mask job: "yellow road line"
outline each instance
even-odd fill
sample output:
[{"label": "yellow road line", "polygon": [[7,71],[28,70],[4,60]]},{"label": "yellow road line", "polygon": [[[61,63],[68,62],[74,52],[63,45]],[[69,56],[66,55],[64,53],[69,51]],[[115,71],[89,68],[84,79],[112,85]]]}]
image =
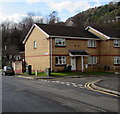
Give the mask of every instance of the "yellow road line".
[{"label": "yellow road line", "polygon": [[84,86],[85,88],[95,91],[105,94],[107,94],[113,96],[118,97],[120,96],[110,93],[104,91],[98,90],[95,89],[90,86],[92,83],[95,83],[93,82],[87,82]]}]

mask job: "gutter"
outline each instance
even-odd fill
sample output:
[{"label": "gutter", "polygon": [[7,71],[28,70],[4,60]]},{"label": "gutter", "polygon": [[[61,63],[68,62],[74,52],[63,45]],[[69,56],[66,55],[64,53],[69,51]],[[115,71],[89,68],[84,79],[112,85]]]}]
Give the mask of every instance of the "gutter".
[{"label": "gutter", "polygon": [[96,40],[100,40],[100,39],[96,37],[97,38],[90,38],[80,37],[76,37],[64,36],[55,36],[51,35],[48,37],[57,38],[63,38],[68,39],[66,38],[71,39],[77,39],[82,40],[80,39],[91,40],[89,39]]}]

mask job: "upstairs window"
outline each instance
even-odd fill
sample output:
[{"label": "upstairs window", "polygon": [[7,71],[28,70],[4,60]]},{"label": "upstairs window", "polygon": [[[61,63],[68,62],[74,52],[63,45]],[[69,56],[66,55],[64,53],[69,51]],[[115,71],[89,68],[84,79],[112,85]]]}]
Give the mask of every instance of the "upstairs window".
[{"label": "upstairs window", "polygon": [[97,64],[97,57],[93,56],[89,56],[91,57],[88,57],[88,64]]},{"label": "upstairs window", "polygon": [[96,41],[94,40],[88,40],[88,47],[96,47]]},{"label": "upstairs window", "polygon": [[114,56],[114,64],[120,64],[120,56],[116,56],[115,58]]},{"label": "upstairs window", "polygon": [[55,41],[55,46],[66,46],[66,40],[61,38],[56,38]]},{"label": "upstairs window", "polygon": [[55,58],[56,62],[56,65],[65,65],[66,63],[66,57],[64,56],[56,56],[56,60]]},{"label": "upstairs window", "polygon": [[34,47],[35,50],[37,47],[36,41],[34,41],[34,45],[33,43]]},{"label": "upstairs window", "polygon": [[120,40],[114,40],[114,47],[120,47]]}]

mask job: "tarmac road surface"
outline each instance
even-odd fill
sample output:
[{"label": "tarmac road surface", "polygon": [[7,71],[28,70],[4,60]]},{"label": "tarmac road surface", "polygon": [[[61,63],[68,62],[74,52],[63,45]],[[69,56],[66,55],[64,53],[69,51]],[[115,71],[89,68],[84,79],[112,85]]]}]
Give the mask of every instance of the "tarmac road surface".
[{"label": "tarmac road surface", "polygon": [[2,111],[5,112],[118,112],[118,98],[89,90],[85,88],[84,87],[79,78],[72,82],[73,79],[67,79],[67,84],[65,80],[47,80],[49,81],[41,80],[35,80],[25,79],[13,76],[3,76],[2,79]]}]

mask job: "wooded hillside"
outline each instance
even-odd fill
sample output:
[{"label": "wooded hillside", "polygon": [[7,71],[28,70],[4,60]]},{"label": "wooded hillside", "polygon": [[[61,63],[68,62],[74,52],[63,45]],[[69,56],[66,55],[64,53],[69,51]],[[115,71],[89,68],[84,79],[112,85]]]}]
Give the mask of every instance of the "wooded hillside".
[{"label": "wooded hillside", "polygon": [[74,26],[81,26],[85,27],[89,25],[90,26],[94,26],[108,28],[120,28],[120,2],[114,3],[110,2],[112,3],[107,4],[109,5],[100,6],[95,8],[91,8],[76,15],[72,17],[67,20],[66,21],[67,24],[70,20],[73,22],[74,22]]}]

